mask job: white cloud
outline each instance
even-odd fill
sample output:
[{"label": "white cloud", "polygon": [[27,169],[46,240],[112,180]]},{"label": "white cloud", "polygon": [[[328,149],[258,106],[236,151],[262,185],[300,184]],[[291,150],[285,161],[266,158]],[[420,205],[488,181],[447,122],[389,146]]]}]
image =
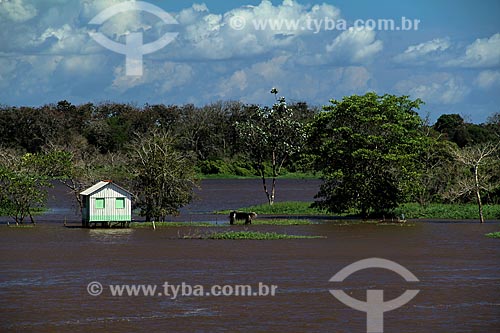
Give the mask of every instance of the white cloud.
[{"label": "white cloud", "polygon": [[232,96],[236,93],[237,94],[241,94],[241,92],[245,90],[248,86],[247,78],[247,74],[242,70],[238,70],[233,73],[229,79],[221,81],[218,85],[218,91],[217,95],[221,98],[226,98]]},{"label": "white cloud", "polygon": [[191,66],[182,63],[166,62],[160,65],[156,64],[153,66],[144,66],[143,76],[128,76],[126,75],[124,66],[119,66],[115,68],[114,73],[115,77],[112,83],[112,89],[122,93],[132,88],[144,85],[149,86],[152,93],[162,94],[171,91],[173,88],[187,84],[193,78],[193,70]]},{"label": "white cloud", "polygon": [[106,58],[104,55],[97,54],[93,55],[78,55],[66,56],[62,59],[60,67],[63,72],[70,75],[83,76],[91,74],[96,73],[104,68],[106,64]]},{"label": "white cloud", "polygon": [[22,0],[11,0],[7,1],[0,1],[0,17],[6,20],[10,20],[16,22],[23,22],[33,18],[37,15],[37,11],[35,7],[31,4],[27,4]]},{"label": "white cloud", "polygon": [[500,65],[500,33],[497,33],[489,38],[477,39],[471,44],[466,47],[465,54],[459,58],[449,61],[447,65],[454,66],[471,67],[475,68],[494,67]]},{"label": "white cloud", "polygon": [[411,63],[415,62],[420,63],[425,60],[434,59],[432,58],[442,54],[445,50],[449,49],[451,44],[448,38],[436,38],[436,39],[418,44],[409,46],[403,53],[396,56],[395,60],[399,62],[407,62]]},{"label": "white cloud", "polygon": [[[194,5],[190,8],[182,10],[176,17],[181,30],[175,44],[176,49],[171,49],[169,54],[175,55],[179,59],[188,57],[199,59],[227,59],[233,57],[250,57],[271,52],[295,50],[300,43],[315,35],[314,31],[307,29],[303,26],[307,20],[329,18],[333,20],[339,18],[340,12],[336,7],[327,4],[317,5],[310,8],[291,0],[286,0],[280,5],[275,6],[269,1],[265,0],[256,6],[248,6],[236,8],[222,14],[211,14],[206,6]],[[239,29],[234,28],[234,19],[241,19],[245,24]]]},{"label": "white cloud", "polygon": [[480,72],[474,81],[474,83],[480,87],[480,88],[487,89],[500,83],[500,71],[496,70],[497,71],[491,70],[486,70]]},{"label": "white cloud", "polygon": [[452,42],[448,39],[443,39],[439,38],[416,45],[409,46],[403,53],[397,55],[394,60],[401,63],[417,64],[418,65],[433,64],[439,67],[454,67],[477,68],[486,68],[500,66],[500,33],[497,33],[488,38],[480,38],[465,47],[461,46],[456,42]]},{"label": "white cloud", "polygon": [[342,86],[346,91],[348,93],[360,92],[367,89],[369,81],[372,77],[370,72],[364,67],[356,66],[352,66],[342,69],[342,74],[341,79],[338,86]]},{"label": "white cloud", "polygon": [[403,80],[397,83],[395,87],[400,93],[409,95],[413,98],[420,98],[425,102],[429,103],[448,104],[456,104],[464,100],[465,97],[470,93],[470,89],[465,84],[462,78],[446,73],[438,73],[431,75],[423,75],[413,76],[406,80]]},{"label": "white cloud", "polygon": [[15,59],[8,58],[4,58],[0,57],[0,88],[5,88],[9,86],[10,84],[9,79],[16,75],[14,72],[16,68],[17,63]]},{"label": "white cloud", "polygon": [[330,57],[341,62],[355,64],[368,62],[368,61],[372,60],[373,56],[381,51],[383,47],[382,41],[376,39],[376,34],[373,30],[363,29],[350,29],[343,32],[337,37],[336,37],[332,43],[326,46],[326,51],[330,53]]}]

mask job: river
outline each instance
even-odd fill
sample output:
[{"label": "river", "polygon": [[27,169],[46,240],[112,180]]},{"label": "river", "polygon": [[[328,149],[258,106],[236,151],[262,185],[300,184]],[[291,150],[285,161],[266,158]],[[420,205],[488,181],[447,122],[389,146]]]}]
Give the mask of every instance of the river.
[{"label": "river", "polygon": [[[500,240],[483,237],[485,233],[500,230],[498,222],[482,224],[468,221],[416,222],[414,227],[357,224],[343,226],[334,221],[304,226],[232,226],[233,231],[246,229],[304,235],[319,235],[327,238],[265,241],[179,239],[179,235],[194,234],[220,228],[104,229],[64,228],[60,222],[61,216],[70,216],[68,202],[52,199],[49,212],[35,228],[10,228],[4,225],[0,226],[1,277],[0,282],[0,331],[47,332],[89,332],[94,331],[127,332],[141,331],[164,332],[366,332],[367,314],[347,307],[330,294],[329,289],[341,289],[353,297],[365,302],[367,290],[384,290],[384,301],[394,299],[408,289],[421,291],[410,302],[383,315],[384,332],[500,332]],[[265,198],[254,181],[210,181],[214,187],[205,185],[196,202],[183,213],[193,216],[219,209],[264,202]],[[277,286],[275,296],[200,296],[166,295],[163,288],[164,282],[185,287],[199,285],[210,291],[213,286],[251,285],[256,288],[260,284]],[[374,257],[393,261],[405,267],[418,278],[419,282],[407,282],[396,273],[378,268],[362,270],[340,282],[329,282],[330,278],[344,267],[359,260]],[[310,201],[319,183],[309,181],[283,181],[277,199]],[[109,285],[149,285],[157,287],[153,296],[113,296]],[[99,282],[103,287],[102,294],[93,297],[94,288],[87,290],[91,282]]]}]

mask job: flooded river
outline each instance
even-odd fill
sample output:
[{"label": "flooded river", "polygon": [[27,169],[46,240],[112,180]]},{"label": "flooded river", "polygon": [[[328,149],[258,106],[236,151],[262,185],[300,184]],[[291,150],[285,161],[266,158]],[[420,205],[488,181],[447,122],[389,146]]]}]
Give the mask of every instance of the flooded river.
[{"label": "flooded river", "polygon": [[[483,237],[485,233],[500,229],[500,223],[472,223],[418,222],[412,227],[372,225],[355,225],[343,226],[333,222],[303,226],[250,226],[214,227],[210,230],[245,230],[271,231],[302,235],[319,235],[327,238],[265,241],[179,239],[179,235],[209,232],[207,228],[123,229],[95,229],[65,228],[59,223],[41,223],[35,228],[10,228],[0,225],[0,331],[45,332],[136,332],[366,332],[366,313],[352,309],[341,303],[329,293],[329,289],[342,289],[349,295],[364,302],[367,290],[384,290],[384,301],[396,298],[408,289],[420,290],[416,297],[404,306],[383,314],[385,332],[500,332],[500,240]],[[202,286],[206,292],[215,286],[251,285],[254,291],[263,286],[276,286],[275,296],[263,292],[261,296],[200,296],[178,294],[175,299],[163,289],[165,282],[173,286],[183,286],[187,294],[189,286]],[[329,282],[330,278],[344,267],[359,260],[373,257],[384,258],[402,264],[418,278],[419,282],[407,282],[395,273],[379,268],[362,270],[339,282]],[[113,296],[109,286],[126,285],[149,285],[156,288],[152,296]],[[206,188],[213,206],[204,198],[191,211],[206,212],[227,207],[222,200],[214,200],[214,189]],[[290,183],[288,187],[299,189],[282,195],[309,201],[308,195],[318,183]],[[60,214],[68,214],[67,206],[50,211],[53,217],[60,218]],[[266,201],[247,193],[246,201]],[[99,291],[94,282],[99,282],[104,288],[99,296],[92,296]],[[230,206],[238,206],[239,202],[233,197]]]}]

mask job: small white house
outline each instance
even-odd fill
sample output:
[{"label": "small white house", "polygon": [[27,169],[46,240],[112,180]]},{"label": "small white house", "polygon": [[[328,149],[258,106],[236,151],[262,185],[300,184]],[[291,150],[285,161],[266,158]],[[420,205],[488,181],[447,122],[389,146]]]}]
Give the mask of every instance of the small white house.
[{"label": "small white house", "polygon": [[112,182],[108,180],[99,182],[80,193],[82,197],[82,226],[89,227],[93,224],[95,227],[99,222],[103,226],[111,226],[113,223],[125,226],[131,221],[131,203],[132,193]]}]

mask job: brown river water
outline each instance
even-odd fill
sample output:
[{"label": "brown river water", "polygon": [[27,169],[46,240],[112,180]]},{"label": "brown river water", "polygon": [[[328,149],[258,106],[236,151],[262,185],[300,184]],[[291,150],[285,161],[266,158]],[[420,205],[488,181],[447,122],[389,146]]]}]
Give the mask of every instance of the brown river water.
[{"label": "brown river water", "polygon": [[[374,225],[343,225],[338,221],[319,220],[318,224],[302,226],[250,226],[236,225],[222,229],[269,231],[301,235],[319,235],[327,238],[286,240],[215,240],[179,239],[179,235],[204,233],[221,227],[201,228],[190,227],[155,229],[85,229],[63,226],[61,220],[78,221],[62,188],[55,188],[49,203],[50,211],[40,218],[36,228],[12,228],[0,225],[0,332],[222,332],[367,332],[367,313],[347,307],[329,293],[329,289],[340,289],[365,303],[367,290],[384,290],[384,301],[396,298],[408,289],[421,291],[406,305],[383,314],[383,332],[500,332],[500,240],[483,237],[485,233],[500,230],[500,221],[494,221],[481,225],[474,221],[418,221],[413,227]],[[197,201],[182,211],[180,219],[205,219],[227,224],[223,217],[214,217],[210,212],[216,209],[233,208],[266,201],[259,183],[253,180],[237,181],[204,181]],[[418,278],[419,282],[407,282],[396,273],[380,268],[365,269],[351,275],[342,282],[329,282],[330,278],[346,266],[362,259],[374,257],[388,259],[405,267]],[[188,295],[190,286],[203,286],[205,292],[214,286],[250,285],[257,291],[259,283],[276,286],[275,296],[264,291],[261,296],[205,296]],[[280,181],[278,200],[311,200],[319,185],[317,181]],[[157,286],[152,296],[134,295],[113,296],[110,285],[126,285]],[[164,282],[183,287],[186,295],[164,292]],[[102,295],[91,296],[87,286],[92,282],[98,282],[103,286]]]}]

